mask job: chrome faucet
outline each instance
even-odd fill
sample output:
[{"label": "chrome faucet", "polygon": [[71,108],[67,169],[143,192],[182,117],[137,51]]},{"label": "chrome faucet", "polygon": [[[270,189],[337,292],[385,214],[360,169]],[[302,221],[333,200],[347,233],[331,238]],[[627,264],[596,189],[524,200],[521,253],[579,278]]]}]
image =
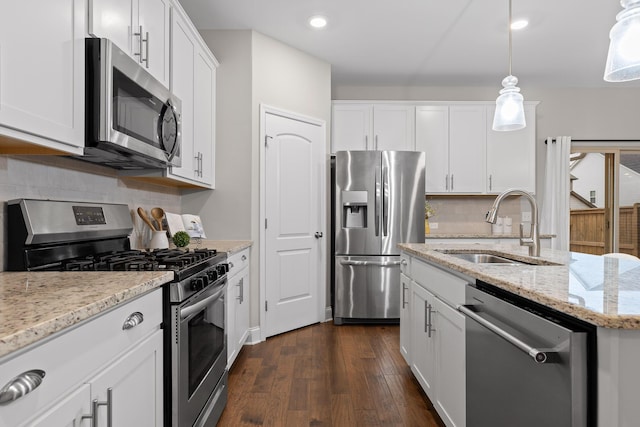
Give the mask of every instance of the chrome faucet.
[{"label": "chrome faucet", "polygon": [[508,189],[498,195],[489,211],[486,213],[486,222],[493,224],[495,224],[497,219],[498,209],[503,199],[512,195],[519,195],[525,197],[529,202],[531,206],[531,215],[532,217],[530,235],[525,237],[522,222],[520,225],[520,245],[529,247],[529,256],[540,257],[540,240],[538,226],[538,210],[537,203],[534,197],[526,191],[515,189]]}]

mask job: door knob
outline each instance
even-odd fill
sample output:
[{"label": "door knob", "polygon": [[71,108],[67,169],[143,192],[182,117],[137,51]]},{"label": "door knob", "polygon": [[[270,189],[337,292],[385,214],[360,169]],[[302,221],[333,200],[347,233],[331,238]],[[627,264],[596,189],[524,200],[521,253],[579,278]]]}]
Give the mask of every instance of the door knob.
[{"label": "door knob", "polygon": [[315,238],[317,238],[318,239],[323,237],[323,233],[321,232],[316,232],[315,234]]}]

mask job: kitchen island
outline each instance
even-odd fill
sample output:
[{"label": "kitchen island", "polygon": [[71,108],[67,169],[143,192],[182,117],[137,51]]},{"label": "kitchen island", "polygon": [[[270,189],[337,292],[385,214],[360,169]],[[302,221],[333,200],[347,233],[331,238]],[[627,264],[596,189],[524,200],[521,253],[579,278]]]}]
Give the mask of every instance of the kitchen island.
[{"label": "kitchen island", "polygon": [[[406,256],[413,257],[435,267],[463,278],[469,283],[478,280],[597,326],[597,342],[598,426],[635,426],[640,416],[640,407],[634,397],[637,386],[640,382],[640,372],[637,368],[637,362],[640,358],[640,263],[636,261],[622,260],[571,252],[542,249],[541,257],[533,259],[528,256],[527,249],[519,246],[471,244],[400,244],[400,248]],[[504,256],[524,263],[518,265],[506,264],[477,264],[452,256],[452,252],[479,252]],[[527,262],[537,263],[530,266]]]}]

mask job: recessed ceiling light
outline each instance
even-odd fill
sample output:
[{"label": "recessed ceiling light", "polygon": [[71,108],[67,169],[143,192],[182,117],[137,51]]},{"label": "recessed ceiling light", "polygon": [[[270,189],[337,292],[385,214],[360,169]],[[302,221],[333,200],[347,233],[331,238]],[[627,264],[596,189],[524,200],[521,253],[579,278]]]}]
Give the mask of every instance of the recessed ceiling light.
[{"label": "recessed ceiling light", "polygon": [[522,20],[517,20],[512,22],[511,27],[511,29],[515,30],[519,30],[524,28],[528,26],[528,20],[524,19],[520,19]]},{"label": "recessed ceiling light", "polygon": [[326,17],[318,15],[309,18],[308,22],[310,26],[314,28],[319,29],[326,27],[327,23],[327,21]]}]

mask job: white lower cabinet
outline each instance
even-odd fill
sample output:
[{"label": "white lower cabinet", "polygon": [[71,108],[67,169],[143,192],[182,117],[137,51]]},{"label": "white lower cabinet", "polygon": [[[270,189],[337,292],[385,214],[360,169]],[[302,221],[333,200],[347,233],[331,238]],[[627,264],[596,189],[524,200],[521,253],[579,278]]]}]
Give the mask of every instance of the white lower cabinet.
[{"label": "white lower cabinet", "polygon": [[411,322],[412,341],[411,346],[412,355],[411,360],[411,369],[420,384],[433,403],[435,392],[436,394],[436,374],[435,369],[436,349],[435,330],[432,324],[435,296],[413,281],[411,289],[412,304],[413,306]]},{"label": "white lower cabinet", "polygon": [[[465,317],[455,309],[456,304],[464,303],[465,288],[471,279],[468,280],[431,265],[414,257],[411,261],[410,294],[410,311],[408,323],[402,316],[400,322],[401,337],[404,329],[409,328],[410,344],[403,346],[401,338],[401,353],[408,348],[411,370],[436,409],[439,415],[447,426],[466,426],[465,408],[466,402],[465,389]],[[409,280],[407,275],[400,281]]]},{"label": "white lower cabinet", "polygon": [[[158,289],[98,316],[42,344],[37,344],[14,357],[9,356],[0,363],[0,389],[26,371],[41,370],[44,374],[41,384],[30,392],[15,400],[3,404],[0,411],[0,427],[89,426],[107,426],[107,411],[112,411],[112,426],[159,427],[163,426],[163,332],[160,328],[162,321],[162,290]],[[125,321],[138,318],[133,327],[124,329]]]},{"label": "white lower cabinet", "polygon": [[249,247],[229,257],[228,261],[230,269],[228,274],[228,288],[226,305],[227,353],[227,369],[231,367],[243,346],[248,339],[249,331],[249,319],[250,315],[249,306],[250,279],[249,260]]},{"label": "white lower cabinet", "polygon": [[91,394],[90,385],[83,384],[56,404],[50,409],[40,415],[32,422],[28,424],[33,427],[48,427],[52,426],[65,427],[74,427],[82,425],[83,416],[90,414],[91,408]]},{"label": "white lower cabinet", "polygon": [[400,274],[401,281],[401,294],[400,299],[401,303],[400,316],[400,351],[407,364],[411,365],[411,358],[410,360],[411,350],[410,346],[412,341],[411,334],[411,291],[411,282],[408,276],[403,273]]},{"label": "white lower cabinet", "polygon": [[[163,382],[162,378],[163,360],[162,354],[163,332],[159,329],[148,338],[107,367],[98,375],[90,380],[92,399],[107,403],[111,394],[112,426],[154,427],[163,425]],[[98,408],[97,414],[92,414],[96,419],[95,425],[107,426],[107,415],[108,407],[104,405],[104,409]]]}]

